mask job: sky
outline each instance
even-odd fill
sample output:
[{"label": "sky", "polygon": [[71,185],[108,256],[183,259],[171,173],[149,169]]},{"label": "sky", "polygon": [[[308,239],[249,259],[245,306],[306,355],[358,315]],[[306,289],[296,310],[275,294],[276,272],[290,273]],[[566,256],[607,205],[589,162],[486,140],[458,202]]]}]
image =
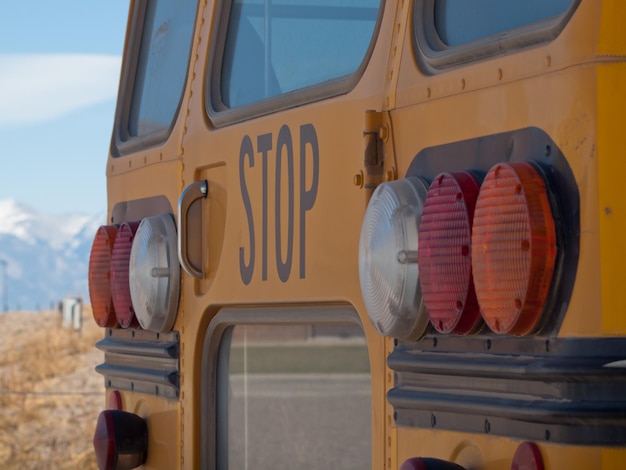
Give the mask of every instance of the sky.
[{"label": "sky", "polygon": [[111,0],[96,2],[81,0],[64,0],[57,2],[46,0],[16,1],[0,0],[0,153],[0,199],[14,199],[46,214],[63,214],[72,213],[97,214],[106,210],[106,181],[105,170],[113,121],[129,5],[129,0]]}]

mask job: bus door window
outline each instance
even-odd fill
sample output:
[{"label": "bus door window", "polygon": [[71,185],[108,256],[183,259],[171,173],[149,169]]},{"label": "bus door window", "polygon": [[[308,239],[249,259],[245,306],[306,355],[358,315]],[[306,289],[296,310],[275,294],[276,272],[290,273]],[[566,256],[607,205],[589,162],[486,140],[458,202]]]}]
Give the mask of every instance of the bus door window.
[{"label": "bus door window", "polygon": [[168,134],[178,110],[186,80],[197,7],[197,0],[182,0],[177,2],[155,1],[140,3],[134,14],[138,16],[143,15],[143,20],[134,21],[140,27],[135,30],[137,37],[130,39],[134,42],[129,53],[135,55],[134,60],[126,60],[126,64],[132,64],[123,76],[122,83],[123,87],[122,94],[128,104],[120,108],[124,109],[118,123],[118,133],[122,142],[143,137],[156,135],[163,141]]},{"label": "bus door window", "polygon": [[573,0],[552,0],[548,2],[544,0],[506,1],[499,0],[434,0],[434,21],[436,30],[443,43],[449,46],[455,46],[485,37],[501,33],[522,26],[562,15],[571,5]]},{"label": "bus door window", "polygon": [[380,1],[328,0],[235,0],[230,7],[230,12],[226,17],[228,28],[224,35],[224,45],[219,76],[220,88],[212,92],[225,108],[234,108],[350,75],[356,72],[364,61],[371,44],[379,14]]},{"label": "bus door window", "polygon": [[359,469],[371,467],[371,386],[366,342],[360,326],[352,324],[232,325],[223,334],[219,350],[217,380],[217,469],[285,468],[315,469],[324,468]]},{"label": "bus door window", "polygon": [[479,61],[485,58],[509,54],[554,40],[565,27],[581,0],[555,0],[547,2],[540,0],[416,0],[413,16],[413,42],[416,58],[426,73],[434,74],[443,70]]}]

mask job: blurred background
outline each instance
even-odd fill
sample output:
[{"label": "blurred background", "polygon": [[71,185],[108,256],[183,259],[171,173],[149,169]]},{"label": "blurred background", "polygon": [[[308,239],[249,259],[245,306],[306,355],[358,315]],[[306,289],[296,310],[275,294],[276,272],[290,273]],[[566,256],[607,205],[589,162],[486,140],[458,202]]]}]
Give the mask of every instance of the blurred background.
[{"label": "blurred background", "polygon": [[[102,360],[102,353],[93,346],[104,334],[92,321],[87,284],[87,272],[90,247],[97,227],[106,221],[106,188],[105,169],[114,113],[129,4],[129,0],[113,0],[102,2],[33,0],[28,2],[0,2],[0,251],[0,468],[68,469],[73,468],[96,468],[91,441],[98,413],[104,406],[104,379],[93,370]],[[63,321],[63,304],[72,311],[71,321]]]}]

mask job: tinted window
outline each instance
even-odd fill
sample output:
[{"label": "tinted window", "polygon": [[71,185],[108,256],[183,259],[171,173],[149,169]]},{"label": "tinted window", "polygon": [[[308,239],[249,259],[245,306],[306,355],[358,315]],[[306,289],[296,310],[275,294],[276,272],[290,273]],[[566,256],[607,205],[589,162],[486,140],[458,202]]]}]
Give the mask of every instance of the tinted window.
[{"label": "tinted window", "polygon": [[506,31],[521,26],[533,23],[563,14],[572,4],[574,0],[435,0],[434,11],[435,26],[439,37],[446,45],[453,46]]},{"label": "tinted window", "polygon": [[197,0],[179,0],[175,2],[167,0],[149,0],[147,4],[139,53],[128,122],[128,134],[133,137],[142,136],[168,129],[171,125],[179,105],[186,78],[197,5]]},{"label": "tinted window", "polygon": [[221,101],[228,107],[237,107],[354,73],[363,61],[370,44],[378,16],[379,0],[234,0],[231,6],[221,71]]},{"label": "tinted window", "polygon": [[358,326],[348,325],[239,325],[229,328],[223,336],[218,358],[217,429],[217,468],[235,470],[247,468],[317,470],[321,468],[356,469],[371,468],[371,389],[368,355],[364,337]]}]

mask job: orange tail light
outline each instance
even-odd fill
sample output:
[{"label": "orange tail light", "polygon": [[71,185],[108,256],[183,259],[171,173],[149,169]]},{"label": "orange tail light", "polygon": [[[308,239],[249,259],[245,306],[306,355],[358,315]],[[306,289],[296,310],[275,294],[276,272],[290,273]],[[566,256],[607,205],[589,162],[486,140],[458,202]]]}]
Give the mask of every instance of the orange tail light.
[{"label": "orange tail light", "polygon": [[476,204],[472,237],[472,252],[474,281],[482,318],[493,332],[521,335],[532,333],[536,329],[550,291],[557,253],[556,230],[545,181],[537,169],[528,162],[498,164],[489,171],[482,185]]},{"label": "orange tail light", "polygon": [[94,319],[100,327],[115,327],[119,325],[115,314],[115,310],[112,297],[110,281],[111,273],[111,259],[115,240],[117,233],[117,226],[113,225],[101,226],[96,233],[90,254],[88,275],[90,296]]}]

